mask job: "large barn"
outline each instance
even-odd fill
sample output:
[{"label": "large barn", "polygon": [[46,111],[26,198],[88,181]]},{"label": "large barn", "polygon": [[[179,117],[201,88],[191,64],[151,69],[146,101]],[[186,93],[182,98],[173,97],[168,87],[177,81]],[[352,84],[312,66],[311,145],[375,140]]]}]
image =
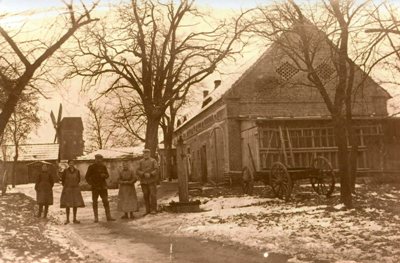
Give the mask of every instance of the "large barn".
[{"label": "large barn", "polygon": [[[178,172],[186,173],[190,180],[199,182],[222,181],[229,177],[240,175],[245,167],[255,170],[268,171],[272,163],[278,160],[292,166],[301,167],[309,166],[314,156],[323,156],[329,160],[334,168],[338,167],[337,149],[331,124],[331,118],[326,106],[316,88],[308,85],[302,85],[307,78],[306,73],[300,71],[277,45],[273,44],[249,67],[233,82],[221,80],[215,81],[215,89],[209,93],[205,92],[201,107],[194,114],[179,121],[174,136],[174,142],[177,147]],[[353,115],[358,137],[359,151],[357,166],[359,172],[368,172],[399,168],[395,158],[399,148],[399,136],[395,129],[399,122],[388,117],[387,100],[392,97],[371,78],[366,77],[363,71],[356,69],[356,81],[363,81],[362,88],[358,89],[353,98]],[[322,52],[315,62],[319,77],[327,81],[335,77],[336,72],[327,54]]]}]

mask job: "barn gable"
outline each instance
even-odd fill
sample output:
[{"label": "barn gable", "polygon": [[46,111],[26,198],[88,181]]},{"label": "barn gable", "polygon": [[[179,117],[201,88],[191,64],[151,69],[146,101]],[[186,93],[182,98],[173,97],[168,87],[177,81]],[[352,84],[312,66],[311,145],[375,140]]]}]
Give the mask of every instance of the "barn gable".
[{"label": "barn gable", "polygon": [[[224,99],[237,99],[238,101],[232,108],[233,111],[240,112],[239,114],[268,117],[294,117],[317,116],[328,116],[330,115],[318,90],[310,85],[307,79],[307,73],[302,71],[297,68],[295,63],[274,43],[261,57],[224,95]],[[362,81],[363,83],[361,88],[357,88],[353,96],[353,112],[354,116],[387,116],[386,102],[391,97],[387,92],[361,70],[357,67],[356,74],[355,87]],[[321,58],[316,59],[315,67],[319,72],[320,77],[327,81],[328,92],[333,99],[335,89],[334,85],[335,75],[335,69],[331,62],[329,62],[330,56],[330,54],[321,54]]]}]

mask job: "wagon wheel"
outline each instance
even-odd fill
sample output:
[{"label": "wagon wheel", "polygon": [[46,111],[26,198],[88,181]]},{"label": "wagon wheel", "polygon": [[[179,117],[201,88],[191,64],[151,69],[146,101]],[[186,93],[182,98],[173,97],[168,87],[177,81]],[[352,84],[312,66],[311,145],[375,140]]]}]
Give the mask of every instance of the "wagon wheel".
[{"label": "wagon wheel", "polygon": [[312,163],[312,168],[316,170],[316,173],[310,178],[312,187],[316,193],[320,195],[324,195],[328,197],[333,193],[335,186],[335,181],[334,172],[331,164],[329,160],[325,157],[319,156],[314,159]]},{"label": "wagon wheel", "polygon": [[292,181],[290,175],[287,170],[286,166],[280,162],[276,162],[272,164],[270,171],[270,185],[276,197],[283,199],[287,201],[289,200],[292,190],[293,186]]}]

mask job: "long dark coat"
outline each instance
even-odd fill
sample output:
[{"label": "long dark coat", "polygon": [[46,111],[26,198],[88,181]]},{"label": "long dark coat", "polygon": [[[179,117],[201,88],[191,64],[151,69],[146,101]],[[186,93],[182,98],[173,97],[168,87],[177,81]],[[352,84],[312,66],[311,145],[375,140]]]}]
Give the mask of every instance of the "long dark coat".
[{"label": "long dark coat", "polygon": [[53,203],[53,193],[52,188],[54,184],[54,180],[52,175],[50,172],[46,172],[42,171],[38,175],[36,179],[35,187],[36,193],[36,199],[38,204],[41,205],[52,205]]},{"label": "long dark coat", "polygon": [[71,170],[69,167],[62,172],[61,179],[63,187],[60,200],[60,206],[61,208],[72,207],[85,207],[84,202],[81,193],[79,185],[80,179],[80,173],[78,169]]}]

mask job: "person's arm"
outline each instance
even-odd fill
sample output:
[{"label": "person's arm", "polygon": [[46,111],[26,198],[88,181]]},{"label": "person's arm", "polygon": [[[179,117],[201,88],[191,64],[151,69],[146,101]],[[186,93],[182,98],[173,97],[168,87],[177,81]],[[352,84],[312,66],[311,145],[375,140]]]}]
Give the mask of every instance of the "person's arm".
[{"label": "person's arm", "polygon": [[81,178],[80,172],[81,171],[77,170],[77,174],[78,176],[77,181],[79,185]]},{"label": "person's arm", "polygon": [[137,182],[138,178],[135,172],[133,171],[130,173],[132,174],[132,178],[133,184]]},{"label": "person's arm", "polygon": [[64,169],[61,173],[61,183],[64,187],[66,174],[66,169]]},{"label": "person's arm", "polygon": [[137,174],[140,178],[144,173],[144,171],[142,169],[142,163],[141,165],[142,161],[143,160],[139,161],[139,166],[137,170]]},{"label": "person's arm", "polygon": [[38,190],[38,186],[40,182],[40,178],[41,178],[40,174],[37,174],[36,177],[35,183],[35,187],[34,187],[36,191]]},{"label": "person's arm", "polygon": [[154,159],[151,161],[153,162],[152,167],[153,168],[150,173],[152,176],[157,175],[158,171],[158,164],[156,160]]},{"label": "person's arm", "polygon": [[92,166],[89,166],[87,171],[85,177],[86,180],[89,185],[92,185],[92,172],[93,174],[92,170]]},{"label": "person's arm", "polygon": [[135,183],[137,179],[135,178],[134,173],[133,171],[130,171],[130,179],[124,182],[127,184],[133,184]]},{"label": "person's arm", "polygon": [[103,171],[102,172],[103,178],[107,179],[108,177],[109,179],[109,174],[106,166],[103,164],[103,170],[102,168]]},{"label": "person's arm", "polygon": [[120,170],[118,178],[118,184],[124,184],[127,182],[122,179],[122,173]]},{"label": "person's arm", "polygon": [[144,174],[145,172],[142,167],[142,161],[143,160],[139,161],[139,166],[137,170],[137,173],[139,180],[143,180],[144,178]]},{"label": "person's arm", "polygon": [[52,173],[50,172],[48,173],[49,181],[49,182],[52,188],[54,185],[54,178]]}]

